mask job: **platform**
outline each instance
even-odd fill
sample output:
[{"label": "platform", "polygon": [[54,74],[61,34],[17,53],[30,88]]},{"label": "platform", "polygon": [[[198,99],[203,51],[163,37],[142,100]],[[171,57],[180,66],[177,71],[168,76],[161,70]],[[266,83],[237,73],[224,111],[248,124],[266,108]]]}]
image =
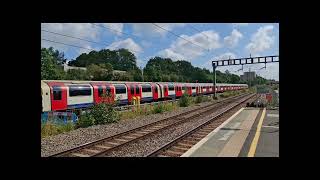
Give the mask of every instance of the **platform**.
[{"label": "platform", "polygon": [[181,156],[184,157],[279,157],[279,110],[269,110],[257,108],[242,108],[231,117],[203,139]]}]

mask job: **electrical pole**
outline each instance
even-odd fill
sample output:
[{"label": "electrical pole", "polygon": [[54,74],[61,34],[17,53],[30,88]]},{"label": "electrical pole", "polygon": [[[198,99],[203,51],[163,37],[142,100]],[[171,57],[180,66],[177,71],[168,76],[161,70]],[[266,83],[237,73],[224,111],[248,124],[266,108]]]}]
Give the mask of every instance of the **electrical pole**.
[{"label": "electrical pole", "polygon": [[144,69],[140,66],[142,74],[142,82],[144,82],[143,70]]},{"label": "electrical pole", "polygon": [[213,69],[213,80],[214,94],[214,98],[216,98],[216,65],[213,61],[212,63]]}]

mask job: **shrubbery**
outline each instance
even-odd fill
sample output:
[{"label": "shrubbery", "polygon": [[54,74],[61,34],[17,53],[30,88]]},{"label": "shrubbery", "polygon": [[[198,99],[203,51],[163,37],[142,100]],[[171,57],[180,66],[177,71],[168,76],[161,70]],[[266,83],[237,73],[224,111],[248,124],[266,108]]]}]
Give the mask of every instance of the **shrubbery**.
[{"label": "shrubbery", "polygon": [[191,99],[187,93],[184,93],[180,99],[179,98],[179,103],[180,107],[188,107],[191,103]]},{"label": "shrubbery", "polygon": [[57,124],[50,122],[52,121],[48,121],[42,125],[41,128],[41,138],[53,135],[56,135],[61,133],[66,132],[73,130],[74,130],[75,127],[73,123],[71,122],[69,122],[65,124]]},{"label": "shrubbery", "polygon": [[159,113],[160,113],[164,112],[165,108],[164,110],[164,105],[161,103],[159,103],[155,105],[153,109],[153,113],[156,113],[154,114]]},{"label": "shrubbery", "polygon": [[81,127],[83,128],[88,127],[94,124],[94,117],[93,119],[92,115],[85,113],[85,114],[80,116],[79,119],[76,124],[76,128],[80,128]]},{"label": "shrubbery", "polygon": [[120,119],[118,114],[114,109],[112,105],[113,104],[107,103],[100,103],[95,105],[94,105],[89,114],[93,117],[94,121],[94,124],[104,124],[109,123],[116,122]]}]

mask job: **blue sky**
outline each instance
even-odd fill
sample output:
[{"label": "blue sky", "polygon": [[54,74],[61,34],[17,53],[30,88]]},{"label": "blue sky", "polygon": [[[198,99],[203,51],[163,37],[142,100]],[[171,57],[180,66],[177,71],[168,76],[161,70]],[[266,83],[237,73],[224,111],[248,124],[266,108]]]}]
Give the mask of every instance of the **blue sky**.
[{"label": "blue sky", "polygon": [[[97,23],[93,24],[89,23],[41,23],[41,38],[49,40],[96,50],[126,48],[132,51],[136,55],[138,66],[144,67],[148,59],[155,56],[168,57],[177,60],[183,59],[191,62],[193,66],[204,67],[211,70],[211,60],[230,58],[237,58],[253,56],[279,55],[279,23],[155,23],[155,25],[151,23]],[[251,65],[244,66],[244,72],[249,70],[254,71],[261,76],[266,78],[279,80],[279,63],[268,63],[266,69],[261,69],[265,64]],[[74,59],[82,53],[90,52],[91,50],[79,48],[41,40],[41,47],[53,47],[65,53],[65,57],[69,60]],[[242,66],[235,66],[231,67],[220,67],[217,69],[223,72],[228,69],[231,73],[241,75],[243,71],[238,71]],[[45,31],[76,37],[72,38],[50,33]],[[161,28],[166,29],[184,38],[180,38]],[[80,40],[75,38],[85,39],[89,41]]]}]

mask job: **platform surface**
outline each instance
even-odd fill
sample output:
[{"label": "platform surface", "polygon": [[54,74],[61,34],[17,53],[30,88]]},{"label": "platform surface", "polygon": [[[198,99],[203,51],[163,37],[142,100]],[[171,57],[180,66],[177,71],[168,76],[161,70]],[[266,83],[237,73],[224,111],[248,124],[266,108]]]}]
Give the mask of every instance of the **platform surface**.
[{"label": "platform surface", "polygon": [[181,156],[184,157],[246,157],[250,156],[259,157],[279,157],[279,115],[278,110],[269,110],[257,108],[242,108],[236,113],[212,132],[210,133],[203,139]]}]

